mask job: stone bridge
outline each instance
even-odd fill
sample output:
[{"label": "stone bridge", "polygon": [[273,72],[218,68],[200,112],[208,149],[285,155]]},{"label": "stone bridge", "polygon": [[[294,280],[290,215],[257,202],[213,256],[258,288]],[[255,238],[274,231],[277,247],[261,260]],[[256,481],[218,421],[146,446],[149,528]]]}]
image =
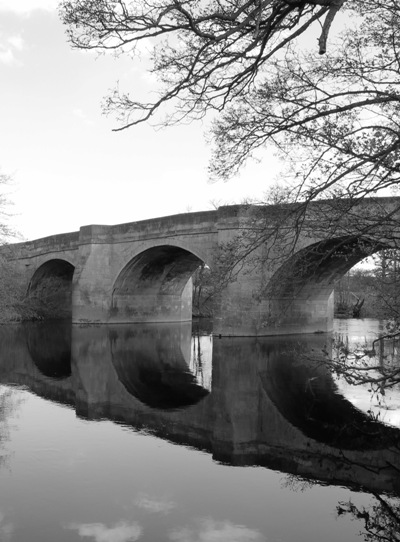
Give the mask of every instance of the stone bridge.
[{"label": "stone bridge", "polygon": [[192,289],[191,276],[203,262],[217,273],[220,287],[215,296],[214,333],[229,336],[254,336],[322,332],[330,331],[333,319],[332,294],[335,282],[354,265],[368,255],[386,246],[394,246],[399,214],[400,198],[377,198],[362,201],[356,205],[345,200],[316,202],[305,207],[300,204],[260,206],[248,205],[225,206],[213,211],[189,213],[111,226],[101,225],[82,226],[79,231],[11,245],[11,258],[27,292],[35,290],[46,277],[60,277],[70,284],[72,312],[72,323],[98,323],[181,322],[192,318]]}]

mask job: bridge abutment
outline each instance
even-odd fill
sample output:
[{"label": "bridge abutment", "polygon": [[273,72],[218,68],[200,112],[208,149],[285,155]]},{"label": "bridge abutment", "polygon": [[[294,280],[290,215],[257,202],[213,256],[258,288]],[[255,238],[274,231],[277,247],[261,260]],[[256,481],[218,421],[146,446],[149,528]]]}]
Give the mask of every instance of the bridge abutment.
[{"label": "bridge abutment", "polygon": [[238,279],[237,283],[228,287],[221,297],[217,311],[214,317],[213,330],[216,335],[227,336],[266,336],[313,333],[326,333],[332,331],[333,327],[334,307],[334,295],[331,288],[322,295],[312,296],[310,292],[308,296],[293,299],[281,298],[266,298],[261,300],[257,298],[255,284],[249,281]]}]

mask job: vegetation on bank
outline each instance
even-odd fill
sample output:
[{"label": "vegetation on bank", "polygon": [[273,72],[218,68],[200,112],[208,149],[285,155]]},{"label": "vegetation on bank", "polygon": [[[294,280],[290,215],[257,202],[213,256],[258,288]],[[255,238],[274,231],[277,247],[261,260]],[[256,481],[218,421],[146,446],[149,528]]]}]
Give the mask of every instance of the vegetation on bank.
[{"label": "vegetation on bank", "polygon": [[20,276],[12,262],[12,244],[22,237],[10,224],[12,204],[8,196],[13,185],[13,178],[0,170],[0,324],[25,321],[66,318],[71,315],[72,310],[71,303],[72,285],[71,280],[67,280],[62,276],[44,276],[40,282],[28,290],[24,277]]},{"label": "vegetation on bank", "polygon": [[45,278],[34,290],[27,293],[24,281],[15,273],[15,269],[10,264],[4,256],[0,256],[0,324],[14,323],[26,321],[62,319],[71,316],[71,283],[56,277]]},{"label": "vegetation on bank", "polygon": [[353,269],[335,284],[335,317],[368,317],[382,319],[400,319],[400,253],[394,249],[386,249],[373,256],[372,267],[361,267]]},{"label": "vegetation on bank", "polygon": [[213,314],[213,287],[211,270],[204,262],[195,272],[192,277],[193,291],[192,296],[192,311],[193,317],[202,318],[210,318]]}]

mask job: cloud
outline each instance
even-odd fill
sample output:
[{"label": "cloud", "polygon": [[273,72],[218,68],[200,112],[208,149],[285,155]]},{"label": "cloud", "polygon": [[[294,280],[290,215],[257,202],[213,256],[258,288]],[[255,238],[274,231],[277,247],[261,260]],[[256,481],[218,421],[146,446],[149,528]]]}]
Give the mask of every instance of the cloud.
[{"label": "cloud", "polygon": [[0,49],[0,63],[4,64],[9,65],[15,64],[17,62],[12,51],[10,49],[6,50],[4,50]]},{"label": "cloud", "polygon": [[74,108],[72,112],[75,117],[82,121],[83,121],[83,123],[89,126],[93,125],[94,123],[88,116],[81,108]]},{"label": "cloud", "polygon": [[151,499],[151,498],[145,495],[141,495],[136,499],[135,504],[140,508],[152,513],[156,513],[167,514],[176,507],[176,503],[172,501],[167,501]]},{"label": "cloud", "polygon": [[21,51],[24,47],[24,43],[23,38],[19,35],[12,35],[7,37],[1,36],[0,47],[0,63],[8,65],[16,64],[20,63],[16,57],[15,54],[16,51]]},{"label": "cloud", "polygon": [[195,528],[191,529],[187,527],[175,530],[169,535],[169,539],[174,542],[259,542],[265,542],[266,540],[259,531],[248,528],[242,525],[236,525],[228,521],[218,522],[211,519],[204,519],[199,521]]},{"label": "cloud", "polygon": [[91,538],[96,542],[134,542],[138,540],[142,533],[142,527],[135,522],[130,524],[126,522],[119,522],[113,527],[109,528],[105,525],[101,523],[87,524],[70,524],[67,528],[78,531],[79,536],[83,538],[85,537]]},{"label": "cloud", "polygon": [[9,522],[5,522],[5,518],[4,514],[0,512],[0,538],[2,542],[11,542],[14,529],[14,525],[13,524]]},{"label": "cloud", "polygon": [[22,50],[24,47],[24,42],[22,36],[18,35],[11,35],[7,40],[7,41],[14,49],[18,50]]}]

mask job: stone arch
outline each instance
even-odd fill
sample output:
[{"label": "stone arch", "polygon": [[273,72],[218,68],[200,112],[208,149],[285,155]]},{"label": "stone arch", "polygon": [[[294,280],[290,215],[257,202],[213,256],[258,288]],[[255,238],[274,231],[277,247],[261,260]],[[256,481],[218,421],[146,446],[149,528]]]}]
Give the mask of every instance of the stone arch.
[{"label": "stone arch", "polygon": [[191,320],[192,308],[192,292],[191,277],[195,271],[203,262],[201,258],[189,250],[173,245],[163,244],[145,250],[133,257],[120,272],[114,284],[112,295],[111,320],[122,322],[175,322]]},{"label": "stone arch", "polygon": [[38,267],[31,278],[28,288],[28,296],[41,317],[50,319],[67,318],[72,316],[72,282],[75,268],[71,263],[66,260],[56,258],[48,260]]},{"label": "stone arch", "polygon": [[335,282],[339,279],[355,265],[368,256],[386,247],[386,245],[371,239],[353,236],[348,236],[326,240],[311,244],[299,251],[290,258],[277,270],[268,283],[267,291],[270,307],[269,312],[272,324],[283,328],[287,332],[314,332],[331,330],[333,318],[333,291]]}]

